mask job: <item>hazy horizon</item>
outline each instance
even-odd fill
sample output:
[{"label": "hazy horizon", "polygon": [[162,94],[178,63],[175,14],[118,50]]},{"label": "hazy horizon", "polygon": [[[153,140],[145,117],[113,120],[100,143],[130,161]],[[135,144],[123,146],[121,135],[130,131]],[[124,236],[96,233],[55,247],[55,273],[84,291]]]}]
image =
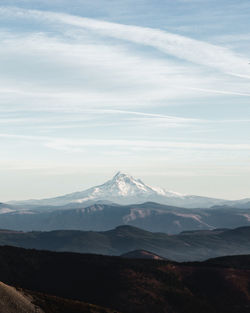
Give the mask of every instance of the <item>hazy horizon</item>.
[{"label": "hazy horizon", "polygon": [[[56,195],[53,191],[48,196],[44,196],[41,194],[40,198],[39,195],[39,191],[37,191],[38,196],[33,198],[39,200],[40,199],[58,197],[56,196],[61,196],[72,193],[83,191],[93,187],[98,186],[104,184],[109,180],[113,179],[118,173],[120,173],[131,176],[136,179],[141,179],[140,177],[136,177],[128,173],[126,173],[122,171],[117,171],[119,172],[115,172],[109,177],[107,177],[105,181],[100,182],[99,179],[96,179],[96,183],[95,183],[91,185],[83,185],[79,185],[78,189],[67,190],[63,193],[59,191]],[[147,186],[154,187],[158,187],[163,188],[167,191],[172,192],[179,192],[176,190],[172,190],[168,188],[164,188],[164,187],[156,184],[150,185],[144,181],[143,181]],[[185,193],[181,193],[179,194],[186,195],[192,195],[213,197],[212,195],[204,194],[197,194]],[[23,198],[13,199],[13,198],[4,200],[6,201],[6,202],[18,200],[28,200],[33,199],[25,197],[27,198]],[[218,197],[218,198],[228,200],[240,200],[245,198],[237,198],[239,199],[233,198],[223,198]]]},{"label": "hazy horizon", "polygon": [[250,112],[250,75],[249,22],[250,4],[248,0],[232,1],[196,0],[158,1],[104,0],[88,1],[74,0],[69,5],[67,0],[50,1],[46,0],[2,0],[0,6],[0,67],[0,138],[1,142],[0,165],[0,202],[38,198],[46,198],[86,189],[104,183],[119,170],[141,179],[147,184],[182,193],[228,199],[250,198],[250,145],[249,134]]}]

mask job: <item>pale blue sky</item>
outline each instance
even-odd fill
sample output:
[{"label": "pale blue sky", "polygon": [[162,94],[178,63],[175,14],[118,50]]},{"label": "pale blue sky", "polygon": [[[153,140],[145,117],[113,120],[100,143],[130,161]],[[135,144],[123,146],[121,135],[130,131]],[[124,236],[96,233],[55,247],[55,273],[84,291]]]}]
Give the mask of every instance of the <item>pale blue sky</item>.
[{"label": "pale blue sky", "polygon": [[181,0],[173,1],[118,1],[85,1],[47,0],[2,0],[0,6],[0,138],[1,145],[0,162],[0,202],[9,200],[47,197],[83,189],[101,183],[120,170],[140,178],[147,183],[180,192],[232,199],[250,197],[250,64],[250,1]]}]

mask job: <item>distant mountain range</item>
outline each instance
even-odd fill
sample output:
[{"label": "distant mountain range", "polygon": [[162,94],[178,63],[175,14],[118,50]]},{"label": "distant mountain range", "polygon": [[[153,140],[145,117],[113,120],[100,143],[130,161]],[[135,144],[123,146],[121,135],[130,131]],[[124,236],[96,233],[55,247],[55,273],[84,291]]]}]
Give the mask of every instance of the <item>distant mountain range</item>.
[{"label": "distant mountain range", "polygon": [[102,231],[111,229],[121,225],[132,225],[150,231],[158,231],[173,234],[188,230],[226,228],[231,228],[250,225],[250,203],[249,199],[233,201],[188,195],[183,195],[160,188],[148,186],[140,180],[126,174],[118,172],[112,179],[99,186],[93,187],[87,190],[49,199],[20,201],[13,201],[6,204],[0,202],[0,228],[7,229],[28,231],[37,230],[45,231],[63,229],[87,230]]},{"label": "distant mountain range", "polygon": [[[24,311],[27,307],[23,302],[19,303],[18,310],[14,310],[3,296],[10,296],[10,287],[3,285],[5,290],[0,289],[1,297],[0,302],[6,304],[1,312],[8,313],[31,313],[40,312],[40,308],[45,313],[153,313],[249,313],[250,301],[250,255],[211,259],[205,262],[181,263],[159,260],[131,259],[87,254],[65,253],[31,250],[12,247],[0,247],[0,281],[19,287],[17,291],[12,291],[11,296],[13,301],[19,298],[21,291],[29,297],[28,305],[35,304],[36,311]],[[1,291],[5,291],[4,295]]]},{"label": "distant mountain range", "polygon": [[42,250],[63,251],[67,251],[85,253],[91,253],[109,255],[123,255],[134,258],[152,258],[156,259],[156,255],[168,259],[178,261],[191,261],[204,260],[213,257],[242,254],[250,254],[250,227],[243,227],[231,230],[227,229],[218,229],[211,231],[196,231],[184,232],[177,235],[169,235],[162,233],[154,233],[130,226],[121,226],[112,230],[104,232],[82,231],[70,231],[63,230],[48,232],[26,232],[0,231],[0,245],[9,245],[26,248],[33,248]]},{"label": "distant mountain range", "polygon": [[31,209],[26,209],[20,210],[10,206],[5,207],[5,205],[0,206],[3,211],[0,215],[0,229],[7,229],[27,231],[37,230],[46,231],[62,229],[75,230],[84,230],[103,231],[112,229],[120,225],[129,225],[141,228],[150,231],[155,231],[173,234],[189,230],[200,230],[204,229],[211,230],[217,228],[233,228],[241,226],[250,226],[250,209],[244,209],[234,208],[227,206],[222,206],[206,209],[189,209],[170,206],[151,202],[140,204],[125,205],[113,204],[104,204],[100,203],[85,207],[80,204],[74,209],[62,207],[52,207],[48,206]]},{"label": "distant mountain range", "polygon": [[233,206],[238,205],[243,205],[250,202],[250,199],[246,199],[234,201],[191,195],[185,195],[159,188],[148,186],[139,179],[136,179],[129,175],[119,172],[114,177],[103,184],[86,190],[65,195],[53,198],[37,200],[15,201],[11,201],[9,204],[26,208],[28,207],[45,206],[58,206],[75,207],[77,204],[85,207],[100,201],[107,201],[125,205],[126,204],[150,202],[157,202],[163,204],[188,208],[208,208],[215,205],[229,205]]}]

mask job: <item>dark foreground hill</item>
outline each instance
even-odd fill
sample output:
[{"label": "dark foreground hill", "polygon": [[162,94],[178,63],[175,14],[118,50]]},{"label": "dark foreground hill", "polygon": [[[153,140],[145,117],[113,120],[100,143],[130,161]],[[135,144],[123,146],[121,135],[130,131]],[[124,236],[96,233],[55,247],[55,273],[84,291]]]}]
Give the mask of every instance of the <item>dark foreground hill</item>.
[{"label": "dark foreground hill", "polygon": [[177,235],[169,235],[162,233],[153,233],[130,226],[121,226],[112,230],[103,232],[85,231],[72,231],[66,230],[47,232],[27,232],[29,233],[6,231],[0,231],[0,245],[8,245],[26,248],[33,248],[42,250],[65,251],[85,253],[92,253],[108,255],[119,255],[136,250],[145,250],[171,260],[180,261],[187,261],[204,260],[209,258],[227,255],[250,254],[250,227],[243,227],[235,229],[223,229],[185,232]]},{"label": "dark foreground hill", "polygon": [[33,303],[33,297],[31,297],[26,293],[19,291],[21,290],[16,290],[16,288],[9,286],[1,282],[0,283],[0,312],[5,313],[44,313],[44,311],[43,311]]},{"label": "dark foreground hill", "polygon": [[23,289],[10,286],[0,282],[0,312],[3,313],[114,313],[114,310],[112,310],[102,307],[80,301],[62,298],[46,294]]},{"label": "dark foreground hill", "polygon": [[[70,253],[62,253],[32,250],[10,247],[0,247],[0,281],[32,291],[37,297],[36,302],[45,312],[52,313],[52,309],[62,305],[62,301],[74,300],[81,301],[110,308],[111,312],[136,313],[241,313],[249,313],[250,305],[250,256],[242,256],[234,257],[231,264],[231,258],[220,259],[199,263],[175,263],[167,261],[128,259],[116,257]],[[69,313],[79,313],[85,311],[72,311],[68,302]]]}]

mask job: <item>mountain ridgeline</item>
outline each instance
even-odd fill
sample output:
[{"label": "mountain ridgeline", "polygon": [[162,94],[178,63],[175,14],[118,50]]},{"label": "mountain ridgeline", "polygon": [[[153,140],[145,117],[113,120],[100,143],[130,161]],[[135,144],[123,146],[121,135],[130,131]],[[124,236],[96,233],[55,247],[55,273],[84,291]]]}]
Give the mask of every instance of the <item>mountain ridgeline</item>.
[{"label": "mountain ridgeline", "polygon": [[[210,230],[218,228],[234,228],[242,226],[250,226],[250,213],[249,209],[241,209],[225,206],[206,209],[190,209],[174,207],[151,202],[147,203],[131,205],[105,204],[99,203],[84,208],[82,204],[78,204],[76,208],[61,208],[41,207],[36,209],[16,210],[0,214],[0,229],[6,229],[28,231],[46,231],[63,229],[68,230],[84,230],[103,231],[111,229],[121,225],[128,225],[133,226],[154,232],[157,231],[172,234],[176,234],[183,231],[196,230]],[[10,210],[10,206],[7,208],[3,206],[3,210]]]},{"label": "mountain ridgeline", "polygon": [[13,201],[6,204],[0,202],[0,228],[5,229],[28,231],[36,230],[45,231],[62,229],[75,230],[84,230],[105,231],[121,225],[130,225],[150,231],[158,231],[172,234],[176,234],[182,231],[205,229],[210,230],[218,228],[235,228],[241,226],[250,226],[250,203],[248,199],[232,201],[180,194],[163,189],[149,186],[140,180],[119,171],[114,177],[103,184],[87,190],[49,199],[20,201],[22,202]]},{"label": "mountain ridgeline", "polygon": [[[154,254],[167,259],[178,261],[191,261],[204,260],[213,257],[242,254],[250,254],[250,227],[243,227],[231,230],[223,229],[219,229],[211,231],[192,231],[180,233],[179,235],[169,235],[162,233],[154,233],[133,227],[129,226],[121,226],[107,232],[81,231],[69,231],[65,230],[48,232],[26,232],[0,231],[0,245],[8,245],[26,248],[33,248],[43,250],[62,251],[66,251],[107,255],[122,255],[142,258],[150,255],[146,254],[149,251]],[[145,250],[139,252],[134,250]]]}]

